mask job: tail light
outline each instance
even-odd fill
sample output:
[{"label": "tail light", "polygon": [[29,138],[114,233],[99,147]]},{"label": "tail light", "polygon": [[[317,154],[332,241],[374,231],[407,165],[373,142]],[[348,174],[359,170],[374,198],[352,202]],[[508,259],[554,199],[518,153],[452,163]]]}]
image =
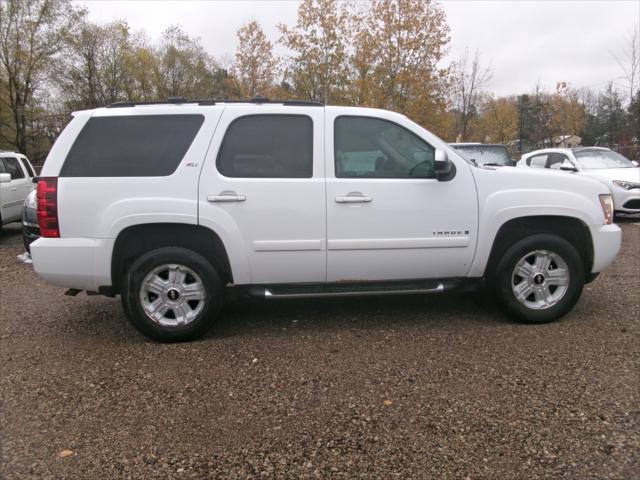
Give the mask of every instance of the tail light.
[{"label": "tail light", "polygon": [[37,196],[38,206],[37,211],[38,221],[41,237],[57,238],[60,237],[58,214],[57,189],[58,183],[57,177],[41,177],[38,182],[37,189]]}]

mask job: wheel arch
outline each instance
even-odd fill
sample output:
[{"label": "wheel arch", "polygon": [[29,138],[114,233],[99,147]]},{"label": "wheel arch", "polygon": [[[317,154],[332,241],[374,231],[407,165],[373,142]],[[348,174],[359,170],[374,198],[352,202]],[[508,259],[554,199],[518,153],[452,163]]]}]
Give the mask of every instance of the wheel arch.
[{"label": "wheel arch", "polygon": [[111,269],[112,287],[113,293],[121,293],[122,279],[127,267],[140,255],[153,249],[165,247],[184,247],[199,253],[212,264],[220,276],[224,284],[233,282],[233,275],[227,251],[222,240],[218,234],[209,228],[197,225],[176,223],[153,223],[149,224],[141,224],[127,227],[119,233],[115,241],[112,256]]},{"label": "wheel arch", "polygon": [[531,235],[542,233],[556,235],[568,241],[576,248],[582,259],[587,277],[589,277],[593,264],[593,243],[588,226],[581,220],[574,217],[542,215],[538,216],[527,216],[510,219],[501,225],[494,239],[487,262],[484,269],[483,278],[491,277],[495,271],[499,260],[509,247],[518,241]]}]

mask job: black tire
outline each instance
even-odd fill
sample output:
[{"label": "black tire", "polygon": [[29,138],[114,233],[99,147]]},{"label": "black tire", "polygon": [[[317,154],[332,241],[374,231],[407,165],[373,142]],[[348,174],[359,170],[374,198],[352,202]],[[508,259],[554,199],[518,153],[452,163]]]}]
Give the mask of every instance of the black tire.
[{"label": "black tire", "polygon": [[[191,250],[180,247],[163,247],[148,252],[140,256],[131,264],[124,277],[121,299],[124,311],[130,321],[139,332],[152,339],[163,342],[176,342],[193,340],[203,335],[214,325],[223,303],[222,283],[218,274],[213,266],[201,255]],[[145,277],[159,267],[172,264],[187,267],[201,279],[205,292],[204,305],[194,319],[183,325],[162,325],[153,320],[145,311],[141,297],[141,290]]]},{"label": "black tire", "polygon": [[[554,321],[566,314],[574,307],[581,295],[585,281],[585,270],[583,261],[577,250],[566,239],[550,234],[536,234],[522,239],[517,242],[506,251],[498,263],[493,280],[497,297],[512,318],[520,322],[540,324]],[[568,284],[565,293],[549,307],[533,309],[517,299],[512,287],[514,270],[519,261],[529,253],[544,250],[558,255],[568,268],[569,274]],[[528,297],[532,300],[536,297]]]}]

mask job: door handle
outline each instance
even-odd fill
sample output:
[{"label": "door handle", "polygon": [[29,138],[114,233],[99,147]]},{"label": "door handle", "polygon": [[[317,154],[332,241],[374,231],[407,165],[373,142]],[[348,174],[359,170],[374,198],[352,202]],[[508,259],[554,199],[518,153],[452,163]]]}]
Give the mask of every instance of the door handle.
[{"label": "door handle", "polygon": [[15,186],[11,188],[11,191],[17,191],[17,186],[16,188]]},{"label": "door handle", "polygon": [[351,192],[345,196],[339,196],[335,197],[335,203],[368,203],[372,202],[372,196],[365,196],[358,192]]},{"label": "door handle", "polygon": [[224,191],[217,195],[207,195],[207,202],[221,203],[242,202],[246,200],[246,195],[239,195],[235,192],[231,191]]}]

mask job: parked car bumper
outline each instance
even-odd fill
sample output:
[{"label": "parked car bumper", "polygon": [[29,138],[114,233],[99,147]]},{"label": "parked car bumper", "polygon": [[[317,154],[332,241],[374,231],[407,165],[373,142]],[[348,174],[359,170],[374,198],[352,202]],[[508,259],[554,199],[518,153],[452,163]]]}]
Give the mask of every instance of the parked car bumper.
[{"label": "parked car bumper", "polygon": [[24,246],[29,253],[30,251],[30,245],[40,237],[40,231],[37,219],[37,212],[35,209],[24,207],[22,214],[22,234]]},{"label": "parked car bumper", "polygon": [[592,270],[592,274],[600,272],[610,265],[615,259],[621,247],[622,235],[621,229],[616,224],[607,225],[591,226],[590,228],[593,245],[594,254]]},{"label": "parked car bumper", "polygon": [[640,214],[640,189],[636,188],[629,190],[625,190],[614,186],[612,189],[615,213],[634,214]]},{"label": "parked car bumper", "polygon": [[31,245],[31,254],[35,272],[42,278],[50,283],[69,288],[92,291],[98,291],[100,286],[111,286],[111,256],[115,239],[59,238],[40,238]]}]

